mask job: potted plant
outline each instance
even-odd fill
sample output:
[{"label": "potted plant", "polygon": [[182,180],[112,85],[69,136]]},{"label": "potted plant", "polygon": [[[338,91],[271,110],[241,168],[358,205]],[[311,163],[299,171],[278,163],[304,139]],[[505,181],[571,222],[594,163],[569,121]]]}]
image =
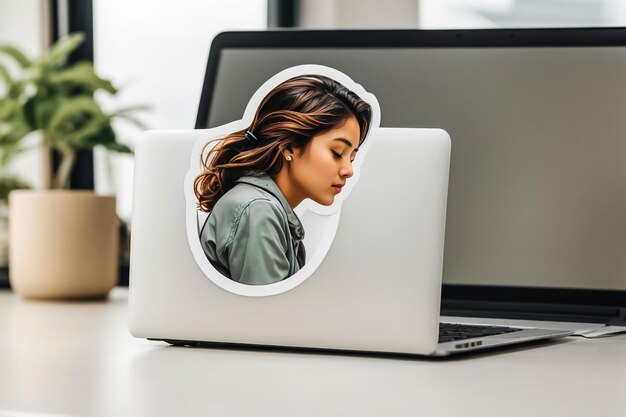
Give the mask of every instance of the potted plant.
[{"label": "potted plant", "polygon": [[[105,112],[93,97],[96,91],[117,92],[110,82],[97,76],[91,62],[79,62],[68,66],[64,65],[67,58],[84,40],[84,34],[73,34],[58,40],[39,60],[31,60],[19,49],[9,46],[0,46],[0,54],[13,60],[20,73],[15,77],[0,62],[0,79],[5,83],[5,93],[0,98],[0,143],[11,140],[17,142],[30,132],[40,131],[45,163],[44,190],[12,191],[9,198],[10,270],[9,278],[14,291],[27,298],[88,298],[105,296],[116,283],[118,268],[118,230],[114,196],[98,196],[91,191],[71,191],[66,189],[77,151],[102,146],[112,151],[130,153],[130,149],[117,141],[111,123],[114,118],[124,118],[143,127],[130,113],[141,107],[130,108],[110,113]],[[51,150],[57,151],[60,156],[60,164],[53,170],[50,161]]]}]

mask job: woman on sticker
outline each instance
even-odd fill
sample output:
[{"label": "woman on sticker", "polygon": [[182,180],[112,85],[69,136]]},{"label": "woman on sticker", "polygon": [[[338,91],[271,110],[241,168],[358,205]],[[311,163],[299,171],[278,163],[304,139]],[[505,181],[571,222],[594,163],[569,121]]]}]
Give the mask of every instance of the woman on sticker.
[{"label": "woman on sticker", "polygon": [[288,80],[278,85],[262,100],[249,127],[220,139],[209,151],[205,152],[213,141],[204,146],[201,159],[203,171],[193,182],[199,210],[210,213],[200,232],[201,245],[211,264],[223,275],[243,284],[262,285],[280,281],[296,273],[305,265],[304,230],[293,209],[307,198],[328,207],[353,173],[352,164],[360,145],[365,139],[371,122],[372,112],[370,105],[337,81],[322,75],[301,75]]}]

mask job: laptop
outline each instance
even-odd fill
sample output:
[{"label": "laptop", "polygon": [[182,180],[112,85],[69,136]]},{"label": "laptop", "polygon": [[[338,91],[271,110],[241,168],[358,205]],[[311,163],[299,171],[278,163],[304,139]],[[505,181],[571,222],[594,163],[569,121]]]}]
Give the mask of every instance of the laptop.
[{"label": "laptop", "polygon": [[217,279],[197,250],[198,226],[204,219],[189,203],[189,177],[194,147],[212,136],[211,129],[180,131],[150,131],[143,134],[136,149],[130,274],[129,327],[133,336],[180,345],[224,345],[278,347],[441,356],[569,335],[569,331],[525,327],[440,323],[440,311],[445,220],[451,143],[447,133],[439,129],[381,128],[369,135],[370,145],[352,182],[352,187],[335,213],[295,208],[304,226],[308,270],[277,283],[263,286],[250,286]]}]

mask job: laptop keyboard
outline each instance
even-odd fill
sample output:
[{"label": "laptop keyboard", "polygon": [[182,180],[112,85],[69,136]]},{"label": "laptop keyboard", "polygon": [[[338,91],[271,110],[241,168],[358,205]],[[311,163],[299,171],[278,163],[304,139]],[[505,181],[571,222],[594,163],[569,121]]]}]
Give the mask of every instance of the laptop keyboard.
[{"label": "laptop keyboard", "polygon": [[451,323],[439,323],[439,343],[462,340],[466,339],[489,336],[514,332],[523,330],[525,329],[500,326],[474,325]]}]

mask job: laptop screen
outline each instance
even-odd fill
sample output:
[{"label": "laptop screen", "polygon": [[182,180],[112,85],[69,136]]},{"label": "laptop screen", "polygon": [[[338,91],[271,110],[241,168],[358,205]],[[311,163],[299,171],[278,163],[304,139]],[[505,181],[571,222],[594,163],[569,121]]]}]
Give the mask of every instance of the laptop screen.
[{"label": "laptop screen", "polygon": [[345,73],[378,97],[381,107],[383,127],[437,127],[445,129],[452,137],[452,147],[444,262],[444,283],[450,285],[601,290],[626,294],[626,68],[626,29],[574,30],[391,31],[262,32],[221,34],[213,43],[196,127],[213,127],[240,118],[251,95],[267,78],[290,66],[312,63],[331,66]]}]

